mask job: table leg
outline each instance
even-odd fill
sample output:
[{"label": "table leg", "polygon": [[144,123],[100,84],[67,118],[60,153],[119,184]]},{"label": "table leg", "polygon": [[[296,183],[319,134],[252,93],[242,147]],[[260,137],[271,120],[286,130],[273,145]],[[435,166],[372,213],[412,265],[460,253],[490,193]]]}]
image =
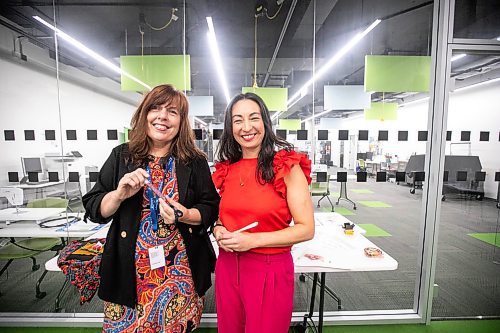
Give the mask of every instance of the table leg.
[{"label": "table leg", "polygon": [[304,329],[307,328],[307,321],[309,318],[312,322],[313,313],[314,309],[314,305],[316,289],[317,284],[318,280],[318,273],[314,273],[313,281],[312,292],[310,302],[309,313],[305,315],[304,316],[303,325]]},{"label": "table leg", "polygon": [[322,272],[321,274],[320,287],[320,293],[319,312],[319,313],[318,333],[322,333],[323,329],[323,325],[324,305],[325,283],[326,283],[326,273]]}]

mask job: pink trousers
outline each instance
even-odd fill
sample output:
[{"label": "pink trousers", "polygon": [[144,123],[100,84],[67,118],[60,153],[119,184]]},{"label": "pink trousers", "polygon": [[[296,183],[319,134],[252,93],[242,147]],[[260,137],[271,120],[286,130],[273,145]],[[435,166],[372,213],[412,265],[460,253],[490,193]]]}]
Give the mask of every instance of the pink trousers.
[{"label": "pink trousers", "polygon": [[280,254],[268,255],[247,252],[241,253],[230,253],[221,249],[216,265],[216,297],[218,333],[287,333],[290,325],[293,307],[294,281],[294,269],[292,257],[290,252]]}]

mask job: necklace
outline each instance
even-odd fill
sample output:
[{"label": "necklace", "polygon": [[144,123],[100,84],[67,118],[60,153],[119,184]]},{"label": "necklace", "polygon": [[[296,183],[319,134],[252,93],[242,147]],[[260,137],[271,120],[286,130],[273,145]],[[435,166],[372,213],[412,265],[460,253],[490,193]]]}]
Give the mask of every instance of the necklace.
[{"label": "necklace", "polygon": [[246,184],[245,183],[250,175],[252,174],[251,169],[250,172],[247,173],[243,179],[241,173],[239,173],[240,186],[242,187]]}]

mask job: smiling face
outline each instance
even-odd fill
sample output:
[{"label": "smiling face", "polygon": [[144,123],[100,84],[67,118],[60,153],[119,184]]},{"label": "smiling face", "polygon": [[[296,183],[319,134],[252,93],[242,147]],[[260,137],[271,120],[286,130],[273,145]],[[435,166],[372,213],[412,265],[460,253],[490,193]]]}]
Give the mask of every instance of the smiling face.
[{"label": "smiling face", "polygon": [[265,134],[265,129],[259,105],[251,99],[243,99],[234,104],[231,114],[232,128],[232,133],[235,139],[242,149],[243,158],[254,158],[258,157]]},{"label": "smiling face", "polygon": [[154,149],[151,153],[154,155],[164,155],[163,150],[168,151],[172,142],[179,132],[181,119],[179,110],[176,106],[168,103],[160,105],[153,105],[149,110],[147,114],[147,134],[153,144]]}]

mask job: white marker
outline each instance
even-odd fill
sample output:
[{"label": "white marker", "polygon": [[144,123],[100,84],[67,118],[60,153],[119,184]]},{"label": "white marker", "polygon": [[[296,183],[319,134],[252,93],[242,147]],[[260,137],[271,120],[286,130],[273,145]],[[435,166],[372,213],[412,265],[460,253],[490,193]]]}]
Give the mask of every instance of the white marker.
[{"label": "white marker", "polygon": [[233,232],[235,233],[239,233],[255,227],[258,225],[257,221],[250,224],[235,231]]}]

